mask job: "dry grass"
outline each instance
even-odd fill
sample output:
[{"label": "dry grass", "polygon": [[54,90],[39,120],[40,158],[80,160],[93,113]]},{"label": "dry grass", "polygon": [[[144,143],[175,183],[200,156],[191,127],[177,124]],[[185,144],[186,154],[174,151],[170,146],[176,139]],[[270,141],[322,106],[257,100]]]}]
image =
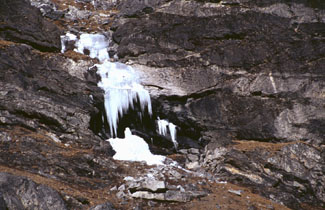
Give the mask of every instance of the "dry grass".
[{"label": "dry grass", "polygon": [[93,59],[86,55],[70,50],[69,50],[65,52],[64,55],[64,56],[73,60],[76,62],[79,60],[94,60],[94,61],[97,59]]},{"label": "dry grass", "polygon": [[274,153],[281,150],[283,147],[288,145],[293,144],[300,142],[301,141],[297,141],[285,143],[271,143],[267,142],[251,141],[246,141],[234,140],[235,145],[233,145],[233,148],[237,150],[249,152],[249,151],[260,150],[258,149],[269,151],[267,152]]},{"label": "dry grass", "polygon": [[26,177],[30,179],[39,184],[42,184],[50,187],[54,189],[62,194],[66,194],[75,197],[80,197],[84,198],[88,200],[90,204],[90,206],[100,204],[112,199],[112,196],[108,193],[109,191],[109,186],[107,189],[93,190],[92,190],[78,186],[76,186],[70,183],[65,183],[58,180],[45,177],[41,176],[42,175],[35,174],[28,172],[7,167],[8,166],[1,166],[0,164],[0,171],[9,173],[20,176]]},{"label": "dry grass", "polygon": [[9,46],[17,44],[16,43],[9,41],[4,40],[0,40],[0,48],[2,48],[3,49],[8,47]]},{"label": "dry grass", "polygon": [[[273,206],[275,210],[289,210],[289,208],[279,204],[266,199],[256,194],[252,193],[249,189],[228,183],[227,184],[223,184],[209,183],[210,187],[211,187],[212,191],[208,196],[203,198],[199,200],[195,200],[188,204],[186,209],[195,210],[201,209],[208,210],[213,210],[218,209],[217,205],[222,209],[231,209],[235,210],[246,209],[252,208],[255,205],[256,209],[263,210],[270,209],[271,206]],[[228,190],[240,190],[242,191],[240,196],[234,194],[229,192]]]}]

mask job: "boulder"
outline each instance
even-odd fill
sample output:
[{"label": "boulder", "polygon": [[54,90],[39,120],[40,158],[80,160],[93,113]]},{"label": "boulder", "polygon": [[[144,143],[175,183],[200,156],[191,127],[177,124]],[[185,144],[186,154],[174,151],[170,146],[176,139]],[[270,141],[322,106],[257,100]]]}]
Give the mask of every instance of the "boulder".
[{"label": "boulder", "polygon": [[138,182],[131,182],[128,188],[131,192],[138,191],[144,191],[157,192],[166,191],[166,186],[164,181],[161,181],[153,179],[148,178],[148,179],[141,180]]}]

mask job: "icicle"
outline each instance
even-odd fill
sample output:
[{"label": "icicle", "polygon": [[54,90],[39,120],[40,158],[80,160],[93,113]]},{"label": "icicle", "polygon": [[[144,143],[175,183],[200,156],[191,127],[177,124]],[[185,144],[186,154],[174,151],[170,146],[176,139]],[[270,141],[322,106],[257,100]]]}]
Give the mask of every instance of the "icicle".
[{"label": "icicle", "polygon": [[165,136],[167,135],[167,131],[168,121],[164,120],[160,120],[159,116],[158,118],[158,133],[161,135]]},{"label": "icicle", "polygon": [[110,125],[110,131],[112,136],[117,134],[117,125],[119,117],[121,117],[127,112],[129,108],[134,108],[133,102],[138,99],[141,106],[142,113],[146,112],[145,108],[147,107],[147,110],[150,115],[152,114],[151,100],[148,91],[143,88],[143,86],[138,83],[138,79],[135,72],[133,68],[124,64],[120,63],[114,63],[106,61],[102,64],[97,64],[98,72],[101,76],[101,80],[98,84],[105,92],[105,107],[107,115],[108,120]]},{"label": "icicle", "polygon": [[177,149],[178,145],[178,143],[176,139],[176,126],[172,123],[171,123],[166,120],[162,119],[162,121],[158,116],[157,120],[158,128],[158,132],[160,135],[167,136],[167,127],[168,127],[171,139],[174,145],[175,149]]},{"label": "icicle", "polygon": [[169,123],[168,125],[172,141],[174,145],[174,146],[176,150],[178,146],[178,142],[176,140],[176,127],[173,123]]}]

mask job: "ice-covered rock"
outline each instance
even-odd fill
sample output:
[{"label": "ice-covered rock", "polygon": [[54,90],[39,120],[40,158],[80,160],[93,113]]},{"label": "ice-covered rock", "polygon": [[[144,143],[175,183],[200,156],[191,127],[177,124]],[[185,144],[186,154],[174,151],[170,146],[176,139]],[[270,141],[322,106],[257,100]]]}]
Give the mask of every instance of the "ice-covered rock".
[{"label": "ice-covered rock", "polygon": [[77,49],[76,47],[75,51],[76,51],[83,54],[87,54],[92,58],[97,58],[102,62],[107,59],[109,59],[108,50],[108,41],[104,35],[100,34],[81,34],[79,39],[76,44]]}]

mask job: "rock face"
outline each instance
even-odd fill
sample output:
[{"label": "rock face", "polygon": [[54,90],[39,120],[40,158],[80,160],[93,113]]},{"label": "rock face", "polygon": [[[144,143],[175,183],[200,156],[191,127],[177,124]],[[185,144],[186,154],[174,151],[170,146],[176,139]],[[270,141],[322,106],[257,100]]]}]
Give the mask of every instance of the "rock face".
[{"label": "rock face", "polygon": [[42,18],[39,10],[31,6],[29,1],[25,0],[1,0],[0,2],[1,6],[0,11],[0,37],[3,39],[28,44],[39,50],[44,51],[59,51],[61,47],[60,40],[60,36],[61,32],[56,25]]},{"label": "rock face", "polygon": [[[29,0],[36,8],[24,0],[0,0],[0,172],[0,183],[1,187],[0,208],[61,209],[130,209],[170,208],[175,209],[193,208],[198,209],[251,209],[264,208],[287,209],[272,201],[283,204],[293,209],[323,208],[325,204],[325,135],[324,131],[325,119],[324,95],[325,91],[325,6],[322,0],[298,0],[290,2],[279,0],[231,0],[223,1],[215,0],[93,1],[83,0],[73,1]],[[100,32],[112,38],[109,53],[121,62],[129,64],[137,69],[143,83],[153,98],[154,116],[146,123],[150,126],[149,133],[143,125],[133,128],[134,133],[149,140],[154,139],[155,145],[150,145],[152,151],[166,154],[179,153],[168,156],[195,172],[182,169],[167,157],[167,167],[149,167],[141,163],[118,162],[111,158],[114,152],[106,139],[107,126],[103,106],[103,92],[97,86],[96,68],[91,68],[97,61],[69,50],[63,54],[59,54],[62,30],[71,32],[77,35],[79,31],[88,32]],[[154,121],[158,116],[177,125],[177,137],[180,151],[174,150],[172,142],[156,134]],[[133,181],[126,181],[124,177],[134,177]],[[123,118],[120,123],[128,123],[129,119]],[[256,193],[269,199],[260,198]],[[203,195],[205,200],[199,200]]]},{"label": "rock face", "polygon": [[66,205],[58,193],[52,189],[44,185],[39,185],[32,181],[28,179],[22,177],[16,176],[6,173],[0,173],[1,199],[2,201],[0,205],[1,209],[55,209],[67,209]]},{"label": "rock face", "polygon": [[[123,61],[131,63],[142,72],[145,83],[161,105],[155,111],[171,119],[182,128],[180,133],[190,138],[210,142],[206,149],[206,164],[215,149],[227,151],[221,160],[215,160],[213,165],[205,165],[212,170],[230,177],[238,182],[259,186],[269,186],[260,193],[284,203],[293,208],[301,209],[300,202],[324,206],[324,157],[324,133],[322,127],[325,117],[324,106],[325,62],[324,55],[325,25],[324,2],[295,1],[289,4],[282,1],[223,1],[217,2],[197,1],[171,1],[155,8],[150,14],[118,22],[114,27],[113,39],[118,45],[117,54]],[[232,147],[234,143],[239,145],[236,150]],[[276,147],[276,151],[271,152],[272,148],[267,147]]]},{"label": "rock face", "polygon": [[[2,91],[1,89],[1,123],[5,125],[19,125],[31,129],[48,128],[60,142],[67,143],[77,142],[82,144],[86,147],[90,147],[90,141],[98,141],[98,137],[96,137],[90,129],[90,122],[95,119],[99,111],[96,107],[96,100],[103,100],[99,89],[94,85],[89,85],[77,78],[72,76],[56,64],[65,62],[63,57],[51,56],[43,55],[26,46],[20,46],[8,44],[0,53],[0,67],[2,70],[0,73]],[[91,95],[92,92],[98,95]],[[96,122],[93,123],[95,128]]]}]

